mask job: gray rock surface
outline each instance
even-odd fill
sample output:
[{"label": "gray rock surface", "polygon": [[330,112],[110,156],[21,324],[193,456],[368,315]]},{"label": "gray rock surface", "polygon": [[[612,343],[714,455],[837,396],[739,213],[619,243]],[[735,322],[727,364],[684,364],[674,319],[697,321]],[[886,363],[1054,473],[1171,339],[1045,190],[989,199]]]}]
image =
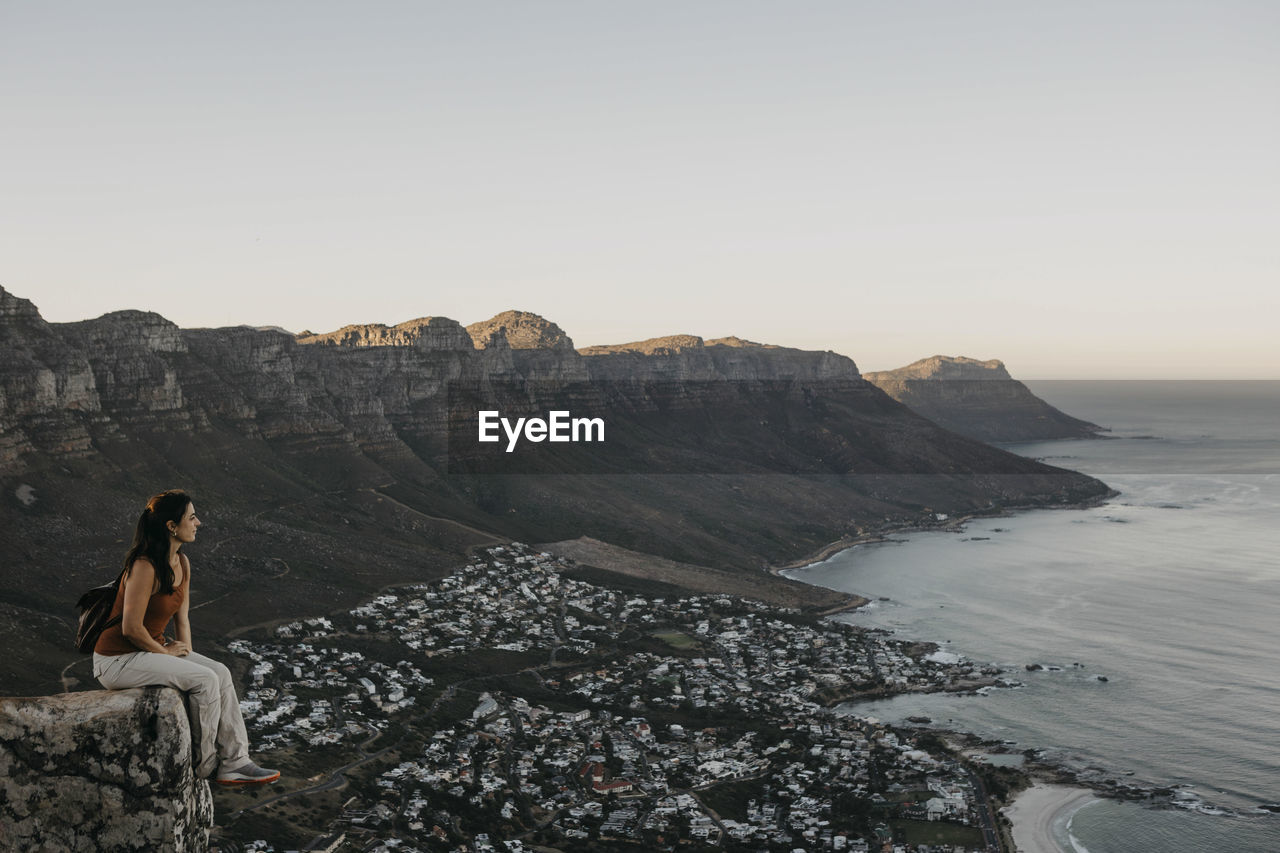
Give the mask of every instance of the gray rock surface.
[{"label": "gray rock surface", "polygon": [[193,776],[191,731],[182,694],[171,688],[150,687],[115,691],[95,691],[48,696],[0,699],[0,849],[36,853],[88,853],[92,851],[206,851],[213,820],[213,803],[208,783]]},{"label": "gray rock surface", "polygon": [[118,418],[138,412],[179,412],[185,405],[177,372],[166,356],[187,352],[187,347],[176,325],[155,313],[136,311],[111,312],[96,319],[58,325],[55,332],[75,350],[87,353],[98,393],[108,402],[107,409]]},{"label": "gray rock surface", "polygon": [[80,352],[68,348],[30,301],[15,296],[0,288],[0,341],[3,345],[3,355],[0,359],[0,467],[8,466],[25,454],[48,453],[63,458],[76,458],[90,453],[92,442],[87,424],[102,407],[89,360]]}]

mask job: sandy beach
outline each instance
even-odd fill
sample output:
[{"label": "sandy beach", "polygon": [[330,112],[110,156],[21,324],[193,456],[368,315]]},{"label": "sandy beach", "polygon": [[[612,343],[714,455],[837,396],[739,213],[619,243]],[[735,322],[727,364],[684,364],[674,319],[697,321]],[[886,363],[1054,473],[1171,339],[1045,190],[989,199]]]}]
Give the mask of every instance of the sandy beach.
[{"label": "sandy beach", "polygon": [[769,565],[768,570],[773,574],[809,567],[825,561],[840,552],[859,545],[887,542],[893,536],[918,532],[943,530],[953,532],[962,532],[965,523],[976,518],[1002,517],[1021,507],[1013,506],[995,513],[977,513],[951,518],[942,523],[926,524],[910,524],[888,530],[856,536],[842,538],[829,543],[812,553],[802,558],[781,564]]},{"label": "sandy beach", "polygon": [[1038,783],[1016,796],[1012,805],[1003,810],[1013,823],[1012,835],[1019,853],[1068,853],[1054,841],[1051,831],[1051,827],[1056,817],[1066,811],[1078,809],[1095,796],[1089,789]]}]

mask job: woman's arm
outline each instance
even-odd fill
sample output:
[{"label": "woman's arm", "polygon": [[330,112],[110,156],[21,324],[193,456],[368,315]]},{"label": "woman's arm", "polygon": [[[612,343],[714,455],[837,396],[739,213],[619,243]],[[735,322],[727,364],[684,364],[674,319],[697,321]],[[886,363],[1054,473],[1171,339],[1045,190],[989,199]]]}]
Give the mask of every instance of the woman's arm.
[{"label": "woman's arm", "polygon": [[171,653],[169,649],[156,641],[147,632],[143,621],[156,580],[154,568],[149,560],[138,559],[133,565],[125,581],[125,592],[121,626],[122,634],[139,650],[165,654]]},{"label": "woman's arm", "polygon": [[184,570],[183,591],[182,601],[178,610],[175,615],[175,628],[177,641],[186,644],[188,652],[192,650],[190,625],[188,616],[189,612],[191,567],[188,558],[184,554],[180,556]]}]

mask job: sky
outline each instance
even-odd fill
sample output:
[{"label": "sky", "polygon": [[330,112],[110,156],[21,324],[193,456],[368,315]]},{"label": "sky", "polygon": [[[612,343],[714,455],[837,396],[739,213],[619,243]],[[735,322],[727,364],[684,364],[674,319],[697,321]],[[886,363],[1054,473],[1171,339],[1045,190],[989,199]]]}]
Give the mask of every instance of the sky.
[{"label": "sky", "polygon": [[1017,378],[1280,378],[1280,3],[1267,2],[768,2],[316,2],[0,2],[0,287],[35,303],[47,321],[68,322],[127,308],[155,311],[185,328],[249,324],[315,331],[441,315],[469,324],[514,307],[555,321],[581,346],[685,333],[843,352],[865,370],[889,369],[935,354],[1002,359]]}]

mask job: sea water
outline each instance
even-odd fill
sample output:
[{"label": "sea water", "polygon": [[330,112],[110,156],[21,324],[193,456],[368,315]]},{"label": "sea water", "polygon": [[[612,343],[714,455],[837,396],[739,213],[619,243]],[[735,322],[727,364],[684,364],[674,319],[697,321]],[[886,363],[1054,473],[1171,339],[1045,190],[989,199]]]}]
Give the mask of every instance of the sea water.
[{"label": "sea water", "polygon": [[895,721],[922,714],[938,724],[1039,749],[1084,773],[1121,778],[1132,783],[1177,788],[1186,808],[1161,810],[1115,801],[1094,802],[1062,821],[1057,834],[1063,849],[1105,853],[1188,853],[1220,849],[1280,852],[1280,818],[1258,808],[1280,800],[1280,413],[1280,382],[1045,382],[1027,383],[1035,393],[1070,414],[1110,428],[1110,438],[1011,445],[1005,449],[1100,478],[1121,494],[1089,509],[1024,511],[1010,517],[971,520],[960,533],[925,532],[895,536],[893,542],[858,546],[791,575],[797,579],[871,597],[873,604],[843,618],[860,625],[890,629],[904,637],[930,640],[973,661],[999,663],[1025,686],[991,691],[988,696],[912,695],[848,706],[845,710]]}]

